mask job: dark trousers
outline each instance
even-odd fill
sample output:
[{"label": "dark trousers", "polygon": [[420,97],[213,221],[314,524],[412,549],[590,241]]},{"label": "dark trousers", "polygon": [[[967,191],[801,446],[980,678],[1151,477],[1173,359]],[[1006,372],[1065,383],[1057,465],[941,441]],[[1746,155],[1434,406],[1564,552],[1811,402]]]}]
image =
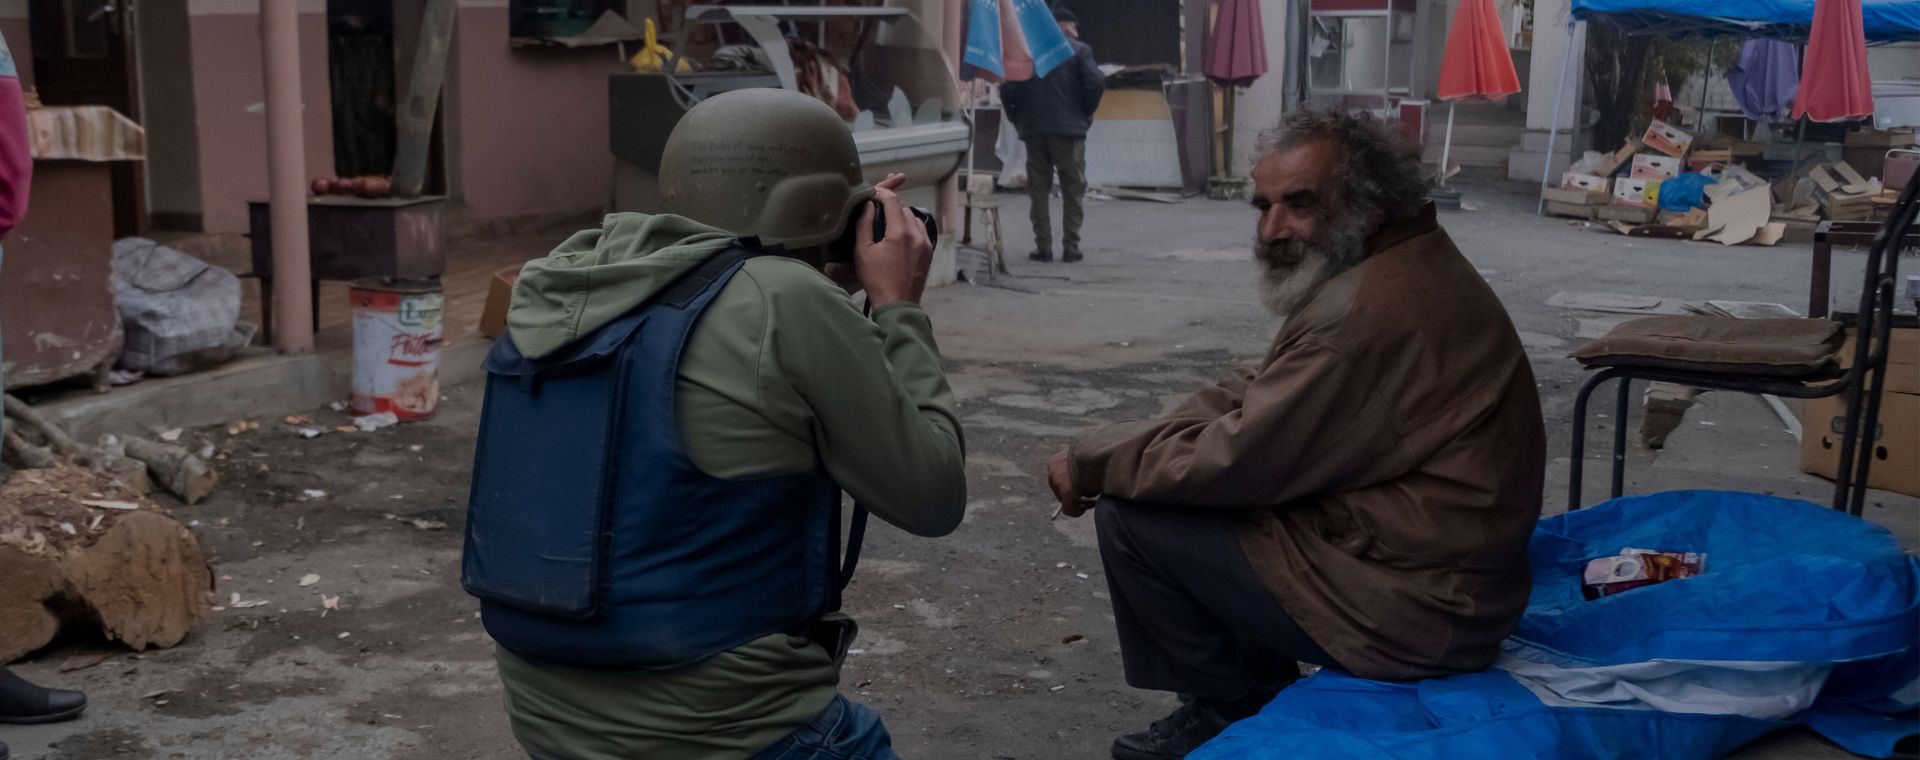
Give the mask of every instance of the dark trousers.
[{"label": "dark trousers", "polygon": [[1024,140],[1027,152],[1028,188],[1030,196],[1030,215],[1037,251],[1050,253],[1052,235],[1049,207],[1054,175],[1057,170],[1062,194],[1063,227],[1062,244],[1065,253],[1080,253],[1080,232],[1084,219],[1083,199],[1087,189],[1085,170],[1085,140],[1081,138],[1057,137],[1037,137]]},{"label": "dark trousers", "polygon": [[1127,683],[1137,688],[1168,691],[1224,702],[1285,686],[1299,678],[1298,661],[1325,666],[1338,665],[1291,617],[1256,575],[1241,546],[1238,531],[1245,518],[1231,512],[1136,503],[1103,497],[1094,510],[1101,556],[1107,576]]}]

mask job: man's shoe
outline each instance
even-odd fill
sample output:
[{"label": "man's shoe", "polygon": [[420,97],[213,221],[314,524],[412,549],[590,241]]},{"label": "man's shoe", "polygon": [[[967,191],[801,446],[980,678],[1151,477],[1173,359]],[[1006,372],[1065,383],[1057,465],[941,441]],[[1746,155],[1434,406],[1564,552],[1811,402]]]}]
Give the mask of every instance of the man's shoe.
[{"label": "man's shoe", "polygon": [[1078,250],[1069,250],[1064,252],[1062,260],[1067,263],[1074,263],[1082,261],[1084,257]]},{"label": "man's shoe", "polygon": [[85,710],[87,699],[83,693],[71,690],[43,688],[26,681],[5,668],[0,668],[0,724],[38,724],[58,722],[78,717]]},{"label": "man's shoe", "polygon": [[1029,254],[1028,259],[1036,262],[1051,263],[1054,259],[1050,251],[1038,250]]},{"label": "man's shoe", "polygon": [[1111,753],[1114,760],[1179,760],[1222,732],[1232,721],[1204,700],[1190,699],[1166,718],[1153,723],[1148,730],[1118,737],[1112,744]]},{"label": "man's shoe", "polygon": [[10,754],[7,747],[4,743],[0,743],[0,760],[8,760]]}]

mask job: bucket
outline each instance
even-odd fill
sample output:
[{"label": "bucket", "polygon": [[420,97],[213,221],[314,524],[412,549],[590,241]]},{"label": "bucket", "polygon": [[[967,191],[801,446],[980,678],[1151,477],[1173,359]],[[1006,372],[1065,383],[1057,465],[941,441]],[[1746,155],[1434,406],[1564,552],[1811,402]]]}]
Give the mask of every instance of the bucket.
[{"label": "bucket", "polygon": [[354,330],[353,368],[350,407],[355,416],[391,412],[401,421],[425,419],[433,415],[439,396],[437,371],[443,336],[444,297],[438,280],[405,280],[386,278],[355,280],[350,289]]}]

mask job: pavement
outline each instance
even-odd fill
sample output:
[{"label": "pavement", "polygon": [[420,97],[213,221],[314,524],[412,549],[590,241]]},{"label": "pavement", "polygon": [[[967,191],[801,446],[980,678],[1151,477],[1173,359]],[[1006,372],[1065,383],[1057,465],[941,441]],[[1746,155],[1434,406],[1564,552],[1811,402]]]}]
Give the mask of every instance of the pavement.
[{"label": "pavement", "polygon": [[[1000,195],[1014,276],[997,286],[962,284],[933,291],[927,298],[968,433],[970,502],[966,522],[949,538],[923,540],[876,522],[846,607],[863,625],[841,688],[884,714],[901,755],[911,758],[1103,758],[1112,736],[1143,727],[1174,707],[1173,697],[1125,687],[1091,519],[1047,521],[1051,508],[1041,476],[1043,459],[1088,425],[1152,414],[1262,353],[1277,324],[1257,304],[1249,247],[1255,215],[1245,204],[1195,199],[1172,205],[1127,201],[1090,202],[1084,264],[1030,264],[1024,197]],[[488,641],[457,579],[461,527],[478,406],[477,385],[449,385],[441,414],[429,422],[304,440],[276,415],[257,430],[230,435],[222,424],[188,430],[184,440],[218,447],[224,484],[214,497],[194,507],[176,506],[215,557],[220,610],[176,649],[135,654],[98,641],[65,640],[15,667],[38,682],[88,690],[94,705],[81,721],[53,726],[0,728],[18,758],[521,758],[505,721]],[[1508,306],[1535,365],[1550,431],[1547,512],[1565,506],[1569,409],[1582,373],[1566,355],[1608,317],[1545,305],[1557,291],[1585,291],[1804,304],[1808,250],[1633,239],[1534,217],[1532,198],[1469,187],[1469,211],[1442,214],[1442,222]],[[1633,450],[1626,484],[1630,493],[1697,487],[1747,490],[1825,501],[1832,485],[1798,471],[1798,446],[1771,409],[1755,398],[1715,393],[1704,396],[1660,451]],[[1895,531],[1910,549],[1920,542],[1920,499],[1874,491],[1865,516]],[[1846,757],[1810,734],[1787,732],[1741,752],[1747,758]],[[1856,290],[1862,255],[1839,252],[1834,282]],[[1607,478],[1598,458],[1588,469],[1589,502],[1601,497]],[[1612,420],[1597,419],[1589,452],[1603,448]],[[306,414],[329,428],[345,416],[323,406]]]}]

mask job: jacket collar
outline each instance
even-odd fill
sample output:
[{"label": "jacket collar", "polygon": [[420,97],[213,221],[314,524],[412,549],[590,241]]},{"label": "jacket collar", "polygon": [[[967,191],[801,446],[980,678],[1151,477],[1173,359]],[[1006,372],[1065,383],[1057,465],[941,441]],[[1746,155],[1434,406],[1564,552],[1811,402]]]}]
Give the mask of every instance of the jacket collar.
[{"label": "jacket collar", "polygon": [[1417,236],[1438,230],[1436,207],[1430,202],[1425,204],[1415,213],[1387,223],[1367,240],[1367,253],[1369,257],[1393,246]]}]

